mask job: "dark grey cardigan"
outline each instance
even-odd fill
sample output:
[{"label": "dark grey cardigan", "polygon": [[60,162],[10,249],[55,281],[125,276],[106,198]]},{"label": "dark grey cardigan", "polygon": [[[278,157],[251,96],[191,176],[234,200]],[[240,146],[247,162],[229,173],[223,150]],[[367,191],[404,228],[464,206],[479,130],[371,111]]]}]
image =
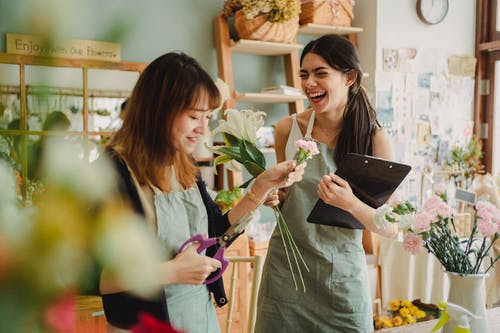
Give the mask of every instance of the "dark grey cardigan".
[{"label": "dark grey cardigan", "polygon": [[[168,311],[165,294],[162,288],[160,293],[151,299],[143,299],[126,292],[101,295],[107,321],[115,327],[127,329],[138,322],[138,312],[145,312],[150,314],[163,321],[169,322]],[[138,192],[132,180],[131,175],[125,163],[114,150],[107,150],[106,153],[111,159],[119,177],[119,192],[124,199],[130,202],[136,213],[144,216],[144,209],[140,201]],[[197,185],[200,191],[208,216],[208,233],[210,237],[214,237],[222,235],[230,226],[227,214],[223,215],[220,208],[211,198],[206,189],[206,186],[199,176],[197,181]],[[227,303],[227,299],[225,293],[222,278],[207,286],[213,296],[218,306],[221,307]],[[206,250],[206,254],[211,257],[215,256],[216,247],[211,247]]]}]

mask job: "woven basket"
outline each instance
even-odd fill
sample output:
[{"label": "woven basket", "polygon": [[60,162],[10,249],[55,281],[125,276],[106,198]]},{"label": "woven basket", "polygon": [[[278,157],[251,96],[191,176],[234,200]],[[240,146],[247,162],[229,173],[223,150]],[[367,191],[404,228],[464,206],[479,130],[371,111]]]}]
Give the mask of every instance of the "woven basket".
[{"label": "woven basket", "polygon": [[234,22],[234,27],[240,38],[264,41],[275,42],[291,43],[295,41],[297,32],[299,27],[299,19],[298,17],[285,22],[269,22],[266,15],[260,15],[250,20],[246,19],[241,9],[235,13]]},{"label": "woven basket", "polygon": [[353,10],[354,5],[352,0],[306,0],[301,3],[300,25],[311,23],[324,25],[345,26],[351,26],[354,17]]}]

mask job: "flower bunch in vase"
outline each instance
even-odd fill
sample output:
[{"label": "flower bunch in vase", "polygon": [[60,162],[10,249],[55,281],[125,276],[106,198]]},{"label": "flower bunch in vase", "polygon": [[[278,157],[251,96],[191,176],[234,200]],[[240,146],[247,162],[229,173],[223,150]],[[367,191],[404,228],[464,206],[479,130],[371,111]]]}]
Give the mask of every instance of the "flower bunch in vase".
[{"label": "flower bunch in vase", "polygon": [[[425,249],[439,261],[445,270],[450,282],[448,301],[448,307],[461,307],[475,316],[470,319],[470,329],[466,331],[489,333],[486,312],[485,279],[488,272],[500,258],[500,254],[495,256],[492,247],[500,236],[500,210],[488,201],[480,201],[476,202],[469,235],[462,238],[457,231],[460,220],[452,208],[447,202],[445,193],[438,193],[427,201],[418,211],[408,202],[402,203],[393,208],[385,204],[376,210],[375,222],[378,227],[382,228],[388,223],[398,223],[400,229],[403,233],[403,247],[412,254],[416,254]],[[451,333],[464,328],[461,324],[461,315],[457,313],[447,313],[446,306],[442,306],[443,317],[436,326],[435,330],[444,325],[443,333]]]},{"label": "flower bunch in vase", "polygon": [[[252,180],[266,169],[266,162],[265,157],[261,151],[256,147],[257,131],[264,123],[264,112],[248,110],[243,110],[227,109],[225,112],[226,119],[219,120],[219,124],[213,131],[214,135],[219,133],[222,137],[226,145],[211,147],[211,149],[217,156],[214,162],[214,172],[216,166],[223,163],[230,169],[239,171],[242,165],[252,177],[239,187],[246,188]],[[305,287],[302,275],[302,265],[308,272],[309,270],[289,230],[285,220],[278,206],[274,206],[273,208],[281,235],[291,273],[296,289],[298,289],[297,279],[295,276],[295,271],[297,273],[303,289],[305,292]],[[294,158],[298,165],[315,155],[319,153],[316,143],[312,141],[298,140],[296,143],[297,151]]]},{"label": "flower bunch in vase", "polygon": [[418,210],[408,202],[401,203],[393,208],[385,204],[378,208],[375,217],[375,224],[382,229],[387,223],[398,223],[399,228],[403,233],[403,247],[412,254],[416,254],[425,249],[435,257],[447,271],[462,274],[472,274],[487,273],[500,257],[492,255],[492,246],[500,236],[500,210],[488,201],[478,201],[475,205],[475,212],[469,236],[464,238],[460,237],[457,233],[457,226],[458,220],[451,206],[447,203],[445,194],[435,195],[426,201],[422,207]]}]

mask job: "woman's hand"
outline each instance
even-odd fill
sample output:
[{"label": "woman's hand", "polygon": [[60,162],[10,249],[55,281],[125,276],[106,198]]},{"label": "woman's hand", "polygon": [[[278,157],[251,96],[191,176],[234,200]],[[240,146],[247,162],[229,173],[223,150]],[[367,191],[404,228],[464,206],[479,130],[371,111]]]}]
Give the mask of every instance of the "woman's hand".
[{"label": "woman's hand", "polygon": [[214,272],[219,268],[221,268],[221,262],[217,260],[197,253],[198,243],[195,243],[178,254],[174,259],[162,264],[160,268],[161,273],[164,278],[163,284],[189,284],[198,285],[204,282],[210,273]]},{"label": "woman's hand", "polygon": [[317,192],[319,197],[326,203],[330,205],[335,206],[344,210],[349,211],[351,210],[353,205],[357,199],[353,193],[351,188],[347,181],[346,181],[337,175],[332,173],[323,176],[318,186]]},{"label": "woman's hand", "polygon": [[252,187],[253,192],[262,197],[267,194],[272,190],[278,187],[286,187],[291,185],[296,182],[301,180],[306,166],[306,162],[297,166],[295,160],[287,160],[279,163],[267,169],[257,177]]}]

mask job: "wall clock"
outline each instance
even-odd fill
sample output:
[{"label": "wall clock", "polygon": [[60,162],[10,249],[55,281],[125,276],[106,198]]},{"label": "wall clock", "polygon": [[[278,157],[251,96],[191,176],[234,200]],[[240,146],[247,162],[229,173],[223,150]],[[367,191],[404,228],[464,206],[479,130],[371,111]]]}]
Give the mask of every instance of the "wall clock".
[{"label": "wall clock", "polygon": [[425,23],[432,25],[437,24],[444,20],[448,12],[449,2],[448,0],[417,0],[416,5],[417,14],[420,20]]}]

